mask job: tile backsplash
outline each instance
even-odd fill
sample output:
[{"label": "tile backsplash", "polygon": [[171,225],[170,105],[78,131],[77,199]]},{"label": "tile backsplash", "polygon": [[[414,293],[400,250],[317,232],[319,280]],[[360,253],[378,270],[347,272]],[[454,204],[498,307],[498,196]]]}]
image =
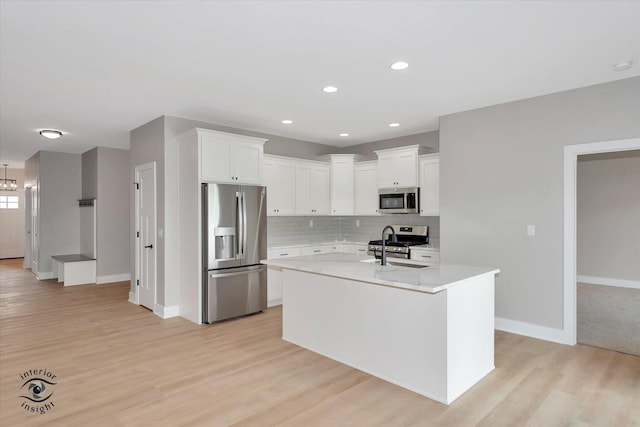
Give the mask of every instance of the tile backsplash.
[{"label": "tile backsplash", "polygon": [[[369,240],[380,239],[382,230],[387,225],[428,225],[430,233],[430,244],[439,244],[439,217],[425,217],[415,214],[364,216],[307,216],[267,217],[268,229],[268,247],[337,241],[368,242]],[[358,220],[360,226],[355,226]],[[310,221],[314,223],[310,227]]]}]

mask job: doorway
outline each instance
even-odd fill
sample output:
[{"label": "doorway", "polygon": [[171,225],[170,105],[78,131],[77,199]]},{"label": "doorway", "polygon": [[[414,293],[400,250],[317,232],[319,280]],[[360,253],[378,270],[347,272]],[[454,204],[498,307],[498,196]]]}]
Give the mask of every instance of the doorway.
[{"label": "doorway", "polygon": [[640,149],[640,138],[629,139],[564,146],[564,276],[563,280],[564,286],[564,344],[575,345],[577,341],[577,235],[576,229],[577,215],[576,203],[577,193],[577,160],[579,155],[634,150]]},{"label": "doorway", "polygon": [[138,304],[154,311],[156,302],[156,282],[157,252],[156,237],[157,233],[156,226],[156,170],[155,161],[135,167],[135,181],[136,185],[135,196],[135,222],[136,242],[135,246],[136,288]]}]

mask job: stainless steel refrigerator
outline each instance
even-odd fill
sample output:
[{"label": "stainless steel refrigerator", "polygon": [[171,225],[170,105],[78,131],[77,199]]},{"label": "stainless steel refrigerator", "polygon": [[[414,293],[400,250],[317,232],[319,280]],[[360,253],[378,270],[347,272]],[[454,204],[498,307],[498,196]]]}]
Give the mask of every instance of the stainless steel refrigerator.
[{"label": "stainless steel refrigerator", "polygon": [[260,260],[266,258],[267,247],[266,196],[266,187],[225,184],[204,184],[202,185],[203,227],[203,323],[210,323],[262,311],[267,308],[267,266],[260,264]]}]

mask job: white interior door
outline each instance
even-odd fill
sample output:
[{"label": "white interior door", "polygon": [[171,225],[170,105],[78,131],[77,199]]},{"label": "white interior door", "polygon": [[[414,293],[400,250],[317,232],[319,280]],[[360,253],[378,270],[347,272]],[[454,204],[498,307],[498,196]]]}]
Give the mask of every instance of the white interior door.
[{"label": "white interior door", "polygon": [[136,232],[137,242],[136,246],[138,297],[139,304],[154,311],[156,296],[156,191],[155,163],[136,167],[136,180],[137,184],[136,197]]},{"label": "white interior door", "polygon": [[31,187],[26,187],[24,191],[24,240],[24,255],[23,268],[30,268],[31,264],[31,255],[32,251],[31,247],[32,243],[31,234],[31,230],[32,226],[31,221]]},{"label": "white interior door", "polygon": [[36,185],[31,188],[31,215],[30,213],[31,221],[31,269],[34,274],[38,275],[38,266],[39,236],[38,238],[39,230],[39,220],[38,216],[39,196],[39,186],[37,182]]}]

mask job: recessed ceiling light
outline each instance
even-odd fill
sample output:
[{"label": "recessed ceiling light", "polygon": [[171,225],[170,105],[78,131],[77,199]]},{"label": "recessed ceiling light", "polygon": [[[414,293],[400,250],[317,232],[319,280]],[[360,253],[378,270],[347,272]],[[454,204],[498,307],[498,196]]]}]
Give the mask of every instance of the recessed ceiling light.
[{"label": "recessed ceiling light", "polygon": [[341,133],[340,136],[343,137],[348,137],[349,135],[349,133]]},{"label": "recessed ceiling light", "polygon": [[401,125],[398,123],[393,123],[389,124],[389,127],[398,127]]},{"label": "recessed ceiling light", "polygon": [[281,123],[286,124],[292,124],[293,122],[292,120],[286,119],[281,121],[283,122]]},{"label": "recessed ceiling light", "polygon": [[333,93],[338,91],[338,89],[336,87],[332,86],[328,86],[323,88],[323,91],[327,93]]},{"label": "recessed ceiling light", "polygon": [[55,139],[59,138],[63,135],[61,131],[55,130],[49,130],[45,129],[40,131],[39,134],[49,139]]},{"label": "recessed ceiling light", "polygon": [[631,68],[633,64],[633,61],[629,60],[625,61],[622,61],[615,64],[613,66],[614,71],[623,71],[627,70]]},{"label": "recessed ceiling light", "polygon": [[403,70],[409,67],[409,64],[405,62],[400,61],[394,63],[389,67],[394,70]]}]

